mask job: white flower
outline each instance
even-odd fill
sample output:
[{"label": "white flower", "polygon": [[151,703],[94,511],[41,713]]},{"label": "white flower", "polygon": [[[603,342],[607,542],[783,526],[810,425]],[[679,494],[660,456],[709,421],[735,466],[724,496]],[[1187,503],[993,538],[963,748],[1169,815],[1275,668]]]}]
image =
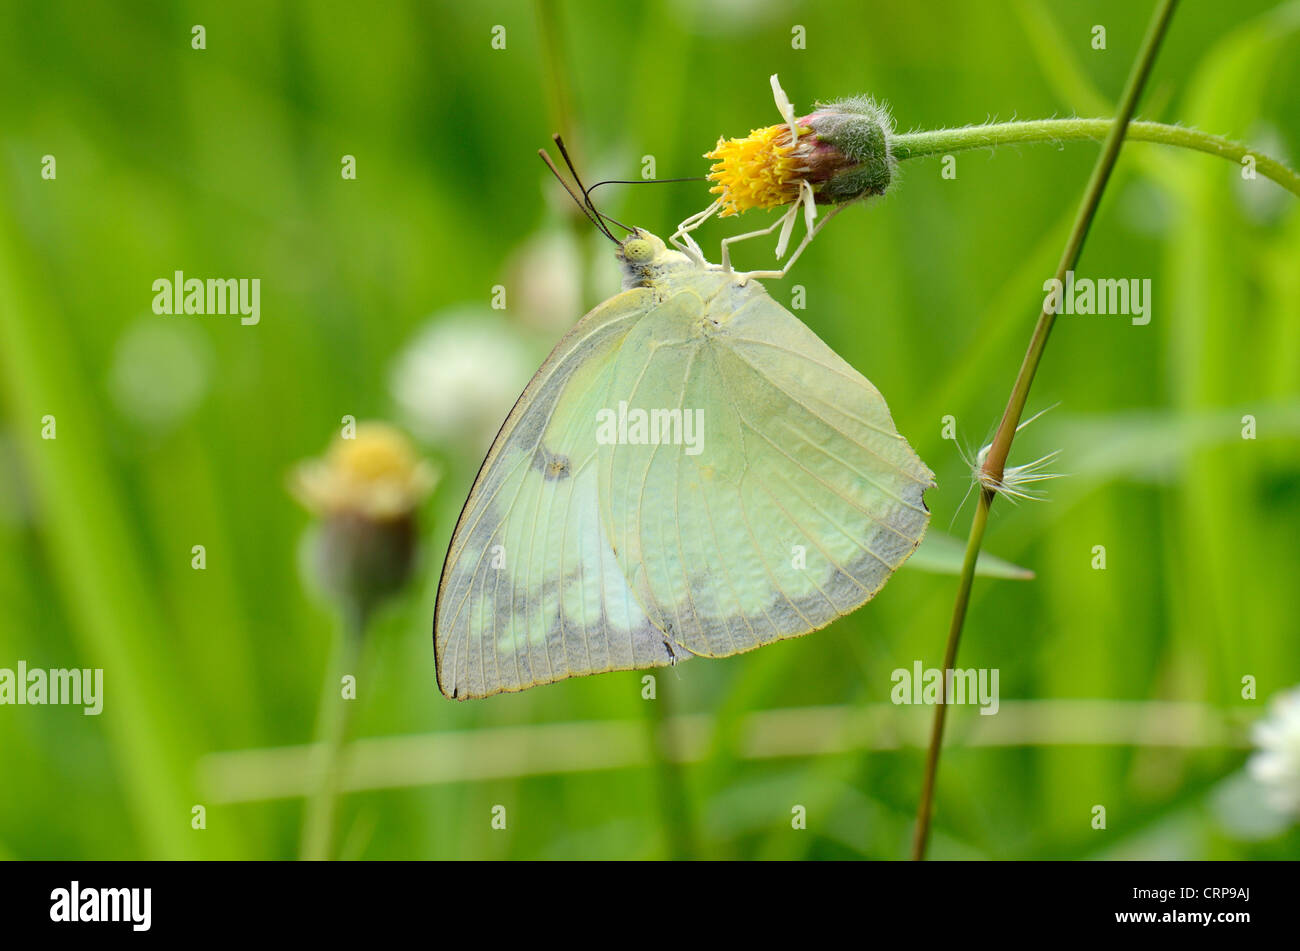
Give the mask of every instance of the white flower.
[{"label": "white flower", "polygon": [[1271,704],[1269,717],[1256,723],[1252,731],[1252,738],[1257,750],[1248,763],[1248,770],[1253,778],[1264,786],[1269,803],[1275,808],[1293,814],[1300,814],[1300,686],[1275,697]]},{"label": "white flower", "polygon": [[477,447],[491,440],[536,367],[526,343],[498,316],[487,310],[469,309],[436,318],[399,356],[390,375],[391,391],[409,429],[422,438],[434,442],[470,441]]},{"label": "white flower", "polygon": [[[549,335],[567,331],[582,312],[582,255],[580,246],[569,229],[553,228],[538,233],[530,237],[513,253],[510,268],[512,293],[520,319],[529,326],[545,330]],[[602,246],[602,260],[610,256]]]},{"label": "white flower", "polygon": [[208,391],[211,374],[212,359],[206,335],[197,332],[195,328],[152,317],[133,323],[118,340],[107,382],[109,395],[120,412],[134,423],[145,428],[166,431],[180,423],[198,407]]}]

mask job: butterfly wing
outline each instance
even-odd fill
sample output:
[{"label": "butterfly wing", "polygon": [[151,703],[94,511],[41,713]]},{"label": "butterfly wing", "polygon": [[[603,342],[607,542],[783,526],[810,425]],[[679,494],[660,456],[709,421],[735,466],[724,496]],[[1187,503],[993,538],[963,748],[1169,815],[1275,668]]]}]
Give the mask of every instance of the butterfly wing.
[{"label": "butterfly wing", "polygon": [[594,419],[605,405],[616,354],[628,333],[654,306],[654,292],[640,287],[615,296],[584,317],[558,345],[525,389],[489,450],[456,526],[440,580],[434,625],[437,679],[444,696],[460,699],[486,696],[589,673],[664,665],[675,660],[660,630],[650,623],[630,591],[599,519]]},{"label": "butterfly wing", "polygon": [[885,402],[875,387],[753,281],[741,286],[721,275],[695,272],[663,290],[667,299],[629,332],[617,355],[608,391],[627,401],[627,419],[660,411],[659,435],[671,435],[672,409],[698,424],[695,433],[638,445],[631,423],[628,439],[599,447],[602,514],[623,571],[650,619],[684,649],[705,656],[726,656],[817,629],[867,602],[919,544],[930,516],[922,497],[934,477],[895,428]]}]

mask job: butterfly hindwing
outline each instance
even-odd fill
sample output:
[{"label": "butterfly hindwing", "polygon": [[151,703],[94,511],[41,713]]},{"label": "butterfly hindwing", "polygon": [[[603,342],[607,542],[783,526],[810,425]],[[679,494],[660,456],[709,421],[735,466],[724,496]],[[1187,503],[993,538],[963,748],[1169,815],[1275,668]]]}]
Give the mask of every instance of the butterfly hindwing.
[{"label": "butterfly hindwing", "polygon": [[697,420],[694,432],[679,431],[680,439],[647,443],[631,438],[599,447],[601,509],[625,575],[650,618],[686,651],[707,656],[725,656],[819,628],[868,601],[920,542],[929,518],[922,496],[934,478],[896,430],[880,392],[754,282],[739,285],[716,274],[697,272],[667,285],[664,302],[631,330],[618,351],[610,392],[626,402],[627,419],[648,418]]}]

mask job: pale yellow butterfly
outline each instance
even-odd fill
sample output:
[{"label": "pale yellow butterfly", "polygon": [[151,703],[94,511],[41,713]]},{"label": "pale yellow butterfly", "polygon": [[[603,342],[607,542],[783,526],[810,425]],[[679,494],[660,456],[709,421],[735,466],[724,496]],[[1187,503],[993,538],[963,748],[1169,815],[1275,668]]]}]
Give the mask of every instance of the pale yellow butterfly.
[{"label": "pale yellow butterfly", "polygon": [[438,589],[434,633],[438,684],[448,698],[477,698],[588,674],[673,664],[692,655],[723,657],[819,629],[870,600],[921,541],[930,515],[922,496],[934,477],[896,429],[880,392],[752,279],[696,261],[638,228],[616,251],[624,270],[624,291],[592,310],[562,339],[523,392],[487,454],[455,528]]}]

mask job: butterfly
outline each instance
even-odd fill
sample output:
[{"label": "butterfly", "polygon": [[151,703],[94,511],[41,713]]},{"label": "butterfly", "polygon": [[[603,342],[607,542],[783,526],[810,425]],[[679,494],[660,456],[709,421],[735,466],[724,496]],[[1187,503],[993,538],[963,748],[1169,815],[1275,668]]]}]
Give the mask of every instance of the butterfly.
[{"label": "butterfly", "polygon": [[624,290],[586,314],[557,345],[520,396],[487,453],[453,533],[438,589],[433,626],[438,688],[450,699],[480,698],[588,674],[671,665],[691,657],[726,657],[821,628],[869,601],[920,543],[930,517],[923,496],[934,476],[896,429],[884,399],[874,386],[753,280],[682,253],[644,229],[633,229],[615,250],[624,274]]}]

